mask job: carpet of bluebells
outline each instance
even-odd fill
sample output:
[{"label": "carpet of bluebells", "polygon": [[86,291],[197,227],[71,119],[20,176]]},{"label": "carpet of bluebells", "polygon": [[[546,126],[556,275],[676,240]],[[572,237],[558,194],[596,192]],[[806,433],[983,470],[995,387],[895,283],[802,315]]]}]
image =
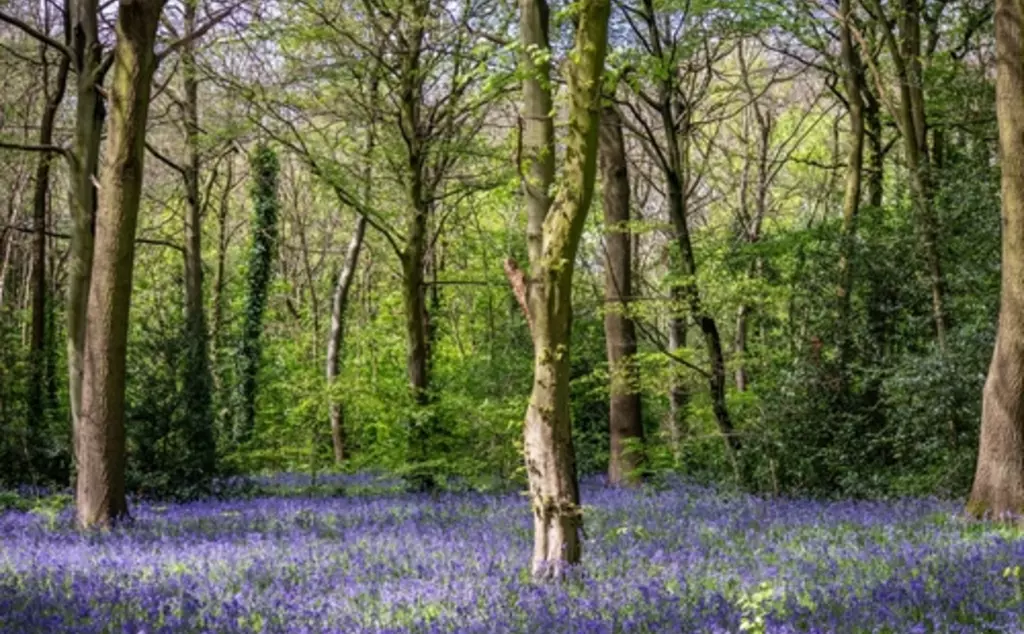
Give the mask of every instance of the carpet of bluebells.
[{"label": "carpet of bluebells", "polygon": [[595,632],[698,632],[703,633],[880,632],[906,634],[933,632],[1024,632],[1024,540],[1013,532],[972,524],[957,518],[958,505],[935,500],[907,500],[887,502],[772,500],[723,492],[681,483],[635,491],[612,490],[593,482],[582,487],[586,520],[585,565],[561,583],[539,585],[530,581],[527,568],[531,539],[527,503],[521,494],[445,493],[433,496],[401,493],[387,481],[375,495],[371,477],[333,477],[334,496],[282,494],[297,478],[276,478],[277,494],[167,506],[137,502],[133,524],[106,533],[80,534],[72,529],[70,510],[57,513],[8,511],[0,514],[0,632],[29,633],[368,632]]}]

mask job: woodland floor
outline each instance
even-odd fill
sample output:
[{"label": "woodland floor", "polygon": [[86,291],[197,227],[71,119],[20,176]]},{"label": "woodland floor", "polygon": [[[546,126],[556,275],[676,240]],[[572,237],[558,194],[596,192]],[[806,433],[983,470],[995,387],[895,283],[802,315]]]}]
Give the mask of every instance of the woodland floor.
[{"label": "woodland floor", "polygon": [[1015,533],[969,523],[958,518],[959,505],[938,500],[846,501],[767,500],[683,484],[621,492],[590,483],[583,488],[586,523],[585,563],[577,576],[557,584],[536,585],[527,576],[531,524],[524,498],[517,494],[446,493],[436,496],[399,493],[392,483],[367,476],[332,477],[313,491],[294,475],[263,480],[261,490],[277,492],[234,500],[164,505],[136,502],[133,524],[104,534],[83,535],[72,530],[70,510],[7,511],[0,514],[0,631],[7,633],[376,632],[889,632],[896,634],[935,632],[1024,632],[1024,538]]}]

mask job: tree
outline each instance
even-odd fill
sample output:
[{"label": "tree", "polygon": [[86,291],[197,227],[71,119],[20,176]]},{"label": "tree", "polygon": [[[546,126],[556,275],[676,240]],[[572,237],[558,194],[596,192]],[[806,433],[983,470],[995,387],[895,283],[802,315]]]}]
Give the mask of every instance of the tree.
[{"label": "tree", "polygon": [[264,142],[254,149],[251,159],[251,171],[254,176],[252,188],[253,214],[253,235],[247,272],[247,294],[240,354],[240,405],[234,430],[235,443],[245,443],[251,436],[255,426],[259,366],[262,354],[261,339],[268,292],[277,251],[279,202],[278,197],[278,182],[279,164],[276,152]]},{"label": "tree", "polygon": [[210,364],[207,324],[204,303],[202,245],[202,212],[204,203],[200,190],[201,155],[199,133],[199,81],[196,57],[196,37],[198,0],[185,0],[183,41],[180,50],[183,86],[182,114],[187,158],[182,171],[186,192],[184,257],[185,299],[185,334],[187,347],[184,366],[185,432],[194,461],[190,476],[200,480],[212,477],[216,464],[216,450],[212,411],[212,379]]},{"label": "tree", "polygon": [[124,478],[125,462],[125,375],[128,322],[133,274],[135,235],[142,187],[146,133],[152,78],[158,62],[155,52],[156,32],[166,0],[122,1],[118,8],[112,82],[109,90],[110,118],[107,152],[102,171],[94,256],[86,319],[81,418],[76,450],[78,469],[76,504],[79,527],[107,526],[128,515]]},{"label": "tree", "polygon": [[[948,324],[946,286],[940,254],[938,220],[934,210],[932,169],[927,138],[928,124],[926,118],[921,40],[921,9],[919,0],[900,0],[898,7],[898,19],[892,20],[885,12],[880,0],[861,0],[879,28],[894,67],[899,87],[899,98],[896,102],[885,100],[895,120],[904,144],[905,159],[912,191],[912,197],[925,254],[932,296],[932,314],[937,342],[940,349],[946,349]],[[885,95],[880,78],[876,75],[880,94]],[[898,30],[893,28],[894,23],[898,23]]]},{"label": "tree", "polygon": [[[31,350],[30,355],[31,373],[29,389],[28,416],[30,420],[30,445],[37,454],[46,443],[44,427],[47,419],[47,386],[49,382],[50,349],[47,325],[52,307],[48,290],[47,267],[47,229],[50,196],[51,167],[55,152],[40,152],[37,163],[33,195],[34,251]],[[45,102],[39,127],[38,144],[41,148],[54,145],[54,132],[57,114],[65,95],[71,60],[65,55],[60,56],[54,81],[51,87],[50,46],[40,43],[40,58]],[[34,470],[37,476],[47,467],[37,459]],[[49,26],[49,6],[44,7],[47,31]]]},{"label": "tree", "polygon": [[1001,293],[996,341],[984,389],[981,428],[976,471],[967,509],[973,516],[1016,520],[1024,511],[1024,392],[1020,389],[1024,379],[1024,22],[1024,13],[1016,0],[997,0],[995,18],[997,71],[996,94],[1001,170],[1002,218],[1002,248]]},{"label": "tree", "polygon": [[[741,480],[739,456],[742,444],[735,430],[726,401],[727,371],[721,333],[714,315],[706,308],[697,279],[697,260],[691,235],[689,202],[702,181],[702,172],[692,167],[690,152],[697,104],[707,98],[713,65],[729,51],[732,46],[695,27],[704,53],[680,66],[680,57],[688,44],[673,28],[674,37],[662,32],[664,25],[651,0],[644,0],[639,8],[631,12],[630,29],[641,44],[643,58],[640,68],[660,69],[648,75],[628,73],[626,82],[638,100],[624,102],[631,114],[627,126],[637,134],[657,165],[664,181],[667,214],[671,225],[674,248],[671,263],[673,319],[684,319],[686,310],[697,324],[705,344],[710,370],[701,370],[709,385],[715,418],[737,478]],[[689,8],[679,20],[699,25],[700,15]],[[678,340],[678,325],[672,325],[673,340]]]},{"label": "tree", "polygon": [[564,171],[552,201],[550,191],[555,182],[555,144],[550,69],[549,8],[545,0],[520,0],[520,31],[523,69],[522,148],[526,171],[522,179],[527,211],[527,242],[531,268],[527,281],[511,260],[505,264],[520,303],[526,308],[534,345],[534,381],[524,427],[526,463],[534,525],[533,576],[540,578],[558,577],[580,560],[582,520],[569,408],[570,335],[572,322],[571,292],[576,253],[592,198],[596,168],[601,91],[610,7],[608,0],[582,0],[578,6],[575,41],[568,63],[568,125]]},{"label": "tree", "polygon": [[840,4],[840,28],[841,54],[846,91],[846,98],[850,121],[849,143],[843,204],[843,218],[840,242],[837,324],[840,330],[839,343],[841,364],[847,362],[850,355],[850,344],[849,325],[851,297],[854,277],[853,262],[862,185],[865,132],[865,122],[863,96],[863,69],[861,60],[854,43],[854,18],[852,0],[842,0]]},{"label": "tree", "polygon": [[639,388],[639,370],[636,359],[637,345],[635,324],[629,313],[632,296],[632,271],[630,213],[630,187],[621,118],[614,106],[605,106],[602,111],[599,148],[602,179],[605,240],[605,313],[604,322],[610,381],[609,424],[610,440],[609,481],[614,485],[637,479],[643,456],[642,445],[644,437]]}]

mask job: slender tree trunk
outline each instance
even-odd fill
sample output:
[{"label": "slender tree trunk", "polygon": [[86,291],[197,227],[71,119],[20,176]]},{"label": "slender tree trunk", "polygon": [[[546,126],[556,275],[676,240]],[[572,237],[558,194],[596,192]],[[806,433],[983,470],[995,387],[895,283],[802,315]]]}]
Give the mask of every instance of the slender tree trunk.
[{"label": "slender tree trunk", "polygon": [[233,160],[229,158],[227,162],[225,185],[220,199],[217,217],[218,223],[217,258],[212,302],[211,349],[213,357],[213,371],[212,376],[216,389],[221,389],[224,380],[220,377],[220,356],[223,344],[222,340],[224,313],[224,295],[226,283],[226,263],[229,244],[229,233],[228,220],[230,208],[230,196],[233,186]]},{"label": "slender tree trunk", "polygon": [[614,485],[638,481],[643,460],[644,433],[641,412],[641,396],[639,390],[639,370],[635,356],[637,351],[635,325],[629,313],[632,294],[630,207],[630,194],[626,155],[620,116],[614,107],[606,106],[602,111],[599,146],[603,188],[605,244],[605,312],[604,323],[610,379],[609,431],[610,439],[609,481]]},{"label": "slender tree trunk", "polygon": [[[689,434],[689,427],[688,422],[690,393],[677,371],[673,370],[669,390],[669,410],[665,435],[670,444],[675,464],[680,464],[682,456],[682,442]],[[674,316],[669,319],[669,351],[675,354],[687,347],[687,326],[685,317]],[[680,297],[674,297],[674,303],[680,303],[684,299]]]},{"label": "slender tree trunk", "polygon": [[850,119],[850,129],[843,208],[843,217],[840,239],[838,301],[838,318],[840,362],[844,369],[850,355],[850,307],[854,275],[853,264],[862,182],[865,130],[862,94],[862,67],[853,43],[853,19],[852,0],[841,0],[840,15],[843,21],[841,28],[841,50]]},{"label": "slender tree trunk", "polygon": [[1024,60],[1024,14],[1017,0],[997,0],[995,15],[997,71],[996,98],[1002,178],[1002,245],[1001,298],[996,343],[983,394],[983,407],[977,468],[967,510],[975,516],[1017,521],[1024,512],[1024,392],[1020,389],[1024,381]]},{"label": "slender tree trunk", "polygon": [[185,144],[187,156],[183,171],[186,195],[184,259],[186,352],[184,365],[185,431],[194,463],[194,478],[211,478],[216,468],[216,447],[213,427],[210,360],[203,288],[202,235],[202,206],[199,181],[201,165],[199,141],[199,117],[198,82],[194,37],[196,26],[198,0],[187,0],[184,4],[184,32],[185,42],[181,48],[180,59],[182,67]]},{"label": "slender tree trunk", "polygon": [[157,63],[154,53],[156,30],[165,0],[150,0],[119,4],[113,80],[109,91],[112,108],[106,159],[103,169],[96,237],[96,248],[88,305],[80,437],[78,443],[77,519],[80,527],[105,526],[129,514],[125,494],[125,438],[124,425],[126,352],[136,229],[143,177],[144,145],[152,79]]},{"label": "slender tree trunk", "polygon": [[[752,102],[751,107],[758,125],[757,162],[757,186],[755,198],[754,212],[744,229],[743,239],[749,244],[756,244],[760,240],[762,224],[768,211],[768,196],[772,178],[769,158],[774,119],[771,113],[764,113],[757,103],[754,91],[750,89]],[[749,322],[752,308],[748,303],[742,302],[737,311],[736,328],[734,343],[734,349],[738,359],[735,375],[737,391],[746,391],[749,378],[745,359],[747,351]],[[748,269],[747,275],[748,279],[753,279],[760,275],[763,267],[759,255]],[[745,165],[744,172],[748,171]]]},{"label": "slender tree trunk", "polygon": [[554,142],[551,105],[549,10],[545,0],[520,0],[520,35],[523,46],[523,157],[527,163],[524,191],[527,201],[530,276],[520,303],[527,305],[534,343],[534,382],[524,427],[524,444],[534,527],[533,576],[540,578],[557,577],[580,560],[582,520],[569,408],[570,335],[572,318],[571,289],[576,253],[592,197],[596,167],[601,89],[610,7],[608,0],[583,0],[578,6],[575,43],[567,75],[570,125],[566,141],[564,179],[552,204],[548,192],[554,180]]},{"label": "slender tree trunk", "polygon": [[[28,414],[32,438],[30,442],[35,452],[44,441],[47,399],[45,393],[48,380],[47,371],[47,321],[49,300],[47,270],[47,226],[51,164],[54,157],[52,153],[40,153],[36,170],[33,196],[34,240],[34,250],[31,352],[30,357],[31,374],[29,383]],[[38,142],[43,146],[52,145],[55,119],[64,96],[71,61],[66,57],[61,57],[55,83],[51,92],[49,75],[50,67],[47,56],[47,45],[42,45],[40,56],[43,70],[43,82],[47,95],[39,130]],[[36,474],[44,465],[36,464]]]},{"label": "slender tree trunk", "polygon": [[[734,429],[726,402],[727,373],[721,338],[715,319],[705,310],[696,281],[697,267],[690,237],[683,184],[680,178],[682,162],[674,138],[669,141],[671,166],[665,175],[668,181],[669,199],[668,211],[675,233],[674,237],[679,251],[674,263],[683,279],[675,291],[684,299],[702,334],[711,368],[708,378],[712,401],[712,409],[736,476],[741,479],[739,456],[742,444]],[[663,112],[663,121],[669,123],[672,109],[666,107]]]},{"label": "slender tree trunk", "polygon": [[[331,323],[327,349],[327,360],[326,373],[328,388],[332,393],[340,371],[344,334],[344,319],[349,295],[364,237],[367,221],[365,216],[360,216],[347,248],[344,263],[337,280],[332,301]],[[331,434],[335,461],[339,465],[346,459],[346,451],[343,403],[332,395],[329,399]]]},{"label": "slender tree trunk", "polygon": [[885,155],[879,104],[877,99],[865,84],[862,94],[865,98],[864,116],[869,154],[869,173],[867,181],[867,200],[869,205],[877,210],[883,205],[884,185],[884,167]]}]

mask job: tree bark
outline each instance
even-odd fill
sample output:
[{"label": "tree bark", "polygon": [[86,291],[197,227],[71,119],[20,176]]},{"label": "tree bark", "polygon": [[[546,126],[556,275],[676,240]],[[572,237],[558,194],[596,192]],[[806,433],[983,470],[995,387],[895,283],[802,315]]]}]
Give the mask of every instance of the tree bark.
[{"label": "tree bark", "polygon": [[604,323],[609,371],[609,417],[610,455],[608,471],[609,482],[614,485],[639,482],[643,459],[644,433],[641,414],[641,396],[639,390],[639,370],[636,359],[637,345],[635,325],[629,311],[632,294],[630,207],[630,190],[621,119],[615,107],[607,106],[602,109],[599,147],[603,194],[605,249],[605,308]]},{"label": "tree bark", "polygon": [[[367,221],[366,216],[360,216],[347,248],[344,263],[337,280],[332,301],[331,323],[327,349],[327,362],[326,373],[328,388],[332,392],[340,372],[344,335],[344,319],[349,295],[364,237]],[[339,465],[346,459],[346,451],[343,403],[332,395],[329,398],[331,434],[335,461]]]},{"label": "tree bark", "polygon": [[1001,298],[996,342],[983,394],[983,407],[977,468],[967,509],[973,516],[1018,521],[1024,512],[1024,391],[1020,388],[1024,382],[1024,33],[1022,8],[1017,0],[997,0],[995,15],[997,71],[996,98],[1001,166],[1002,232]]},{"label": "tree bark", "polygon": [[85,348],[86,315],[89,298],[94,249],[100,145],[106,110],[100,91],[104,73],[101,59],[103,48],[98,36],[99,0],[74,0],[69,2],[71,45],[76,76],[76,117],[71,168],[71,197],[72,225],[67,306],[69,397],[73,426],[73,434],[76,444],[81,420]]},{"label": "tree bark", "polygon": [[233,175],[233,159],[228,157],[225,178],[225,185],[220,197],[217,215],[218,226],[217,255],[212,303],[211,350],[213,357],[213,367],[212,378],[218,391],[222,388],[220,356],[223,344],[222,339],[223,331],[225,291],[226,283],[226,263],[230,237],[228,222],[231,192],[234,186]]},{"label": "tree bark", "polygon": [[545,0],[520,0],[520,35],[523,48],[523,151],[527,166],[524,185],[528,218],[527,236],[531,262],[525,303],[529,308],[534,346],[534,382],[524,427],[524,445],[534,526],[534,547],[531,568],[536,579],[558,577],[580,560],[582,520],[569,408],[571,293],[575,256],[593,194],[597,152],[601,89],[610,7],[608,0],[583,0],[578,6],[575,41],[568,68],[569,127],[566,142],[564,175],[553,203],[548,193],[554,180],[554,140],[551,104],[549,10]]},{"label": "tree bark", "polygon": [[[688,421],[690,394],[688,389],[675,368],[671,376],[669,391],[669,410],[666,425],[665,435],[669,442],[675,464],[680,464],[682,457],[682,442],[688,434]],[[685,317],[674,316],[669,319],[669,352],[676,354],[687,347],[687,325]],[[681,302],[682,297],[673,297],[674,303]]]},{"label": "tree bark", "polygon": [[80,527],[106,526],[129,514],[125,494],[125,386],[126,352],[136,229],[143,177],[145,136],[152,80],[157,62],[154,52],[156,31],[165,0],[146,0],[120,3],[117,17],[114,73],[109,92],[112,107],[106,158],[103,166],[92,280],[88,303],[80,436],[78,440],[77,520]]},{"label": "tree bark", "polygon": [[[53,152],[40,153],[36,170],[33,196],[34,242],[32,329],[30,352],[30,372],[28,406],[28,417],[32,436],[31,445],[36,449],[43,441],[47,402],[46,398],[48,347],[47,325],[48,321],[47,230],[50,176]],[[38,141],[40,146],[49,146],[53,144],[54,123],[65,93],[71,61],[65,56],[61,57],[54,86],[51,91],[49,76],[48,46],[42,44],[40,54],[43,71],[43,83],[47,97],[39,129]],[[35,465],[37,472],[43,465]]]},{"label": "tree bark", "polygon": [[841,53],[850,122],[849,142],[844,195],[842,224],[840,238],[838,300],[838,318],[840,363],[843,376],[851,352],[850,329],[849,323],[852,288],[854,276],[853,265],[862,182],[865,129],[862,92],[863,71],[859,56],[854,46],[852,33],[854,17],[851,0],[841,0],[840,6],[841,28]]},{"label": "tree bark", "polygon": [[186,352],[184,365],[185,429],[190,449],[195,456],[195,476],[201,478],[211,477],[216,467],[216,452],[212,410],[212,382],[209,353],[209,342],[204,303],[202,247],[202,206],[199,181],[201,165],[200,155],[198,81],[195,45],[198,0],[186,0],[184,4],[184,42],[180,50],[183,84],[183,110],[186,156],[183,172],[186,194],[184,259]]}]

